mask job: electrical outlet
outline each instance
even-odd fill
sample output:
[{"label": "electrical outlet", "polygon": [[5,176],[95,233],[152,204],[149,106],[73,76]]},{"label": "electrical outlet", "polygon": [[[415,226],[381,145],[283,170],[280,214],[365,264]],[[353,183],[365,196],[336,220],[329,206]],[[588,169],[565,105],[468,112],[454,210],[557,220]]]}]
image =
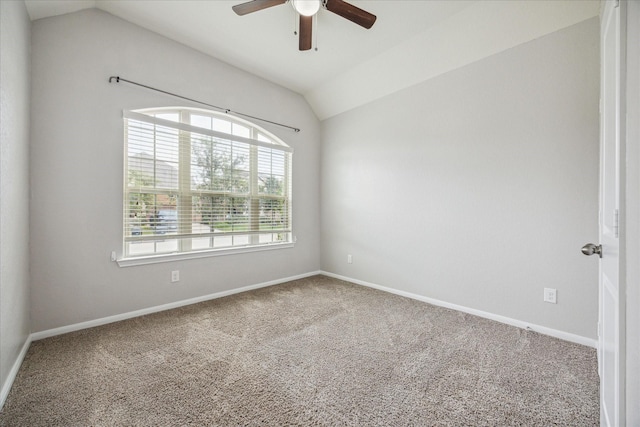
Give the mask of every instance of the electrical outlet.
[{"label": "electrical outlet", "polygon": [[179,274],[179,270],[175,270],[171,272],[171,282],[178,282],[180,279]]},{"label": "electrical outlet", "polygon": [[348,264],[352,264],[352,255],[350,254],[347,255],[347,260]]},{"label": "electrical outlet", "polygon": [[557,291],[556,289],[548,288],[544,288],[544,301],[547,302],[555,304],[557,303]]}]

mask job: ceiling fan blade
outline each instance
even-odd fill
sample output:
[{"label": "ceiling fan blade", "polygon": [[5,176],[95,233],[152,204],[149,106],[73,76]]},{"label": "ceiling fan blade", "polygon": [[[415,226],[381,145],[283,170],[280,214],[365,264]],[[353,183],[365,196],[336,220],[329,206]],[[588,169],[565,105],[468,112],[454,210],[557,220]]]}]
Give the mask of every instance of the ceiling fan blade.
[{"label": "ceiling fan blade", "polygon": [[327,0],[326,5],[326,9],[365,28],[370,29],[378,18],[374,15],[348,3],[342,0]]},{"label": "ceiling fan blade", "polygon": [[312,46],[312,30],[313,16],[308,16],[300,15],[299,27],[299,50],[301,51],[310,50]]},{"label": "ceiling fan blade", "polygon": [[250,13],[258,11],[285,3],[288,0],[254,0],[247,2],[232,6],[233,11],[238,15],[242,16]]}]

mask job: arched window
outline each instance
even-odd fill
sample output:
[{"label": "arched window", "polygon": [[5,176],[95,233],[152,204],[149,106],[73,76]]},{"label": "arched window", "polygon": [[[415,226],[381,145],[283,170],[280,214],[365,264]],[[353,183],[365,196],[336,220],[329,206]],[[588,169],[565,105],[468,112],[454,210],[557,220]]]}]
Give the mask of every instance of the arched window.
[{"label": "arched window", "polygon": [[165,108],[150,110],[128,111],[124,113],[125,129],[124,259],[156,257],[162,259],[165,254],[210,252],[214,254],[231,250],[264,248],[292,242],[291,211],[291,172],[292,150],[283,142],[265,130],[247,121],[224,114],[193,108]]}]

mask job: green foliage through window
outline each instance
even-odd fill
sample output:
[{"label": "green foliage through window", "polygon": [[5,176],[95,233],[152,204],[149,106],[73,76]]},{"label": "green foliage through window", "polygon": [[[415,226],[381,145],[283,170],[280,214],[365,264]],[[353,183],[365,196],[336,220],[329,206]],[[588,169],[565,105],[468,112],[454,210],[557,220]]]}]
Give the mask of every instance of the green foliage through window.
[{"label": "green foliage through window", "polygon": [[291,241],[291,150],[277,138],[263,130],[242,120],[223,118],[217,113],[189,109],[134,112],[125,113],[126,179],[124,235],[125,256],[133,257],[175,252],[183,252],[286,243]]}]

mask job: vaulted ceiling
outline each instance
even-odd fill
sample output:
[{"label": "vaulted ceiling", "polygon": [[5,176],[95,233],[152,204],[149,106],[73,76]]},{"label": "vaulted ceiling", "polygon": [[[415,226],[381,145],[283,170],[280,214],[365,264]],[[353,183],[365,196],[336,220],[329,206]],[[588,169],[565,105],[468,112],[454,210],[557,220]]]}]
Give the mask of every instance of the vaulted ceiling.
[{"label": "vaulted ceiling", "polygon": [[570,0],[457,0],[353,0],[349,2],[376,15],[378,19],[371,29],[367,30],[325,10],[319,11],[314,28],[317,50],[300,52],[294,31],[297,14],[288,3],[240,17],[232,11],[232,6],[248,0],[177,1],[137,0],[27,0],[26,5],[32,20],[68,13],[87,8],[97,8],[187,45],[235,66],[302,94],[322,120],[493,54],[598,15],[599,0],[574,1]]}]

